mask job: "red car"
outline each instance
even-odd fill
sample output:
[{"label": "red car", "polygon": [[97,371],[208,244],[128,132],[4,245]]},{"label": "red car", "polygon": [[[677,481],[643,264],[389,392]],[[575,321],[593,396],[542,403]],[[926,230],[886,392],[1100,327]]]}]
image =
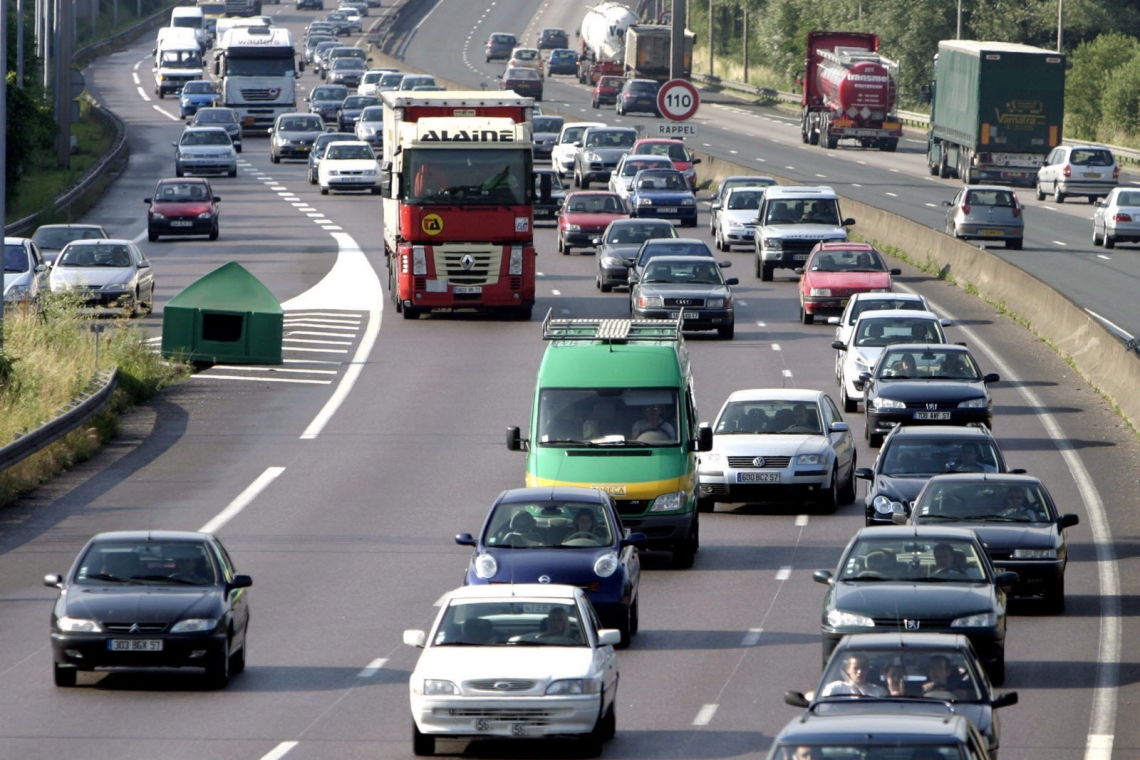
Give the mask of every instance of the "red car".
[{"label": "red car", "polygon": [[672,160],[675,168],[683,174],[693,190],[695,191],[697,184],[694,165],[700,163],[700,159],[692,157],[682,141],[677,139],[661,138],[646,138],[637,140],[632,148],[631,153],[637,155],[641,154],[666,156]]},{"label": "red car", "polygon": [[613,76],[604,76],[599,79],[592,92],[591,107],[597,109],[604,105],[615,105],[618,94],[622,88],[625,80],[621,77]]},{"label": "red car", "polygon": [[628,218],[627,210],[620,196],[615,193],[606,191],[576,191],[567,196],[559,213],[557,240],[558,251],[565,255],[570,253],[573,247],[594,247],[592,240],[602,235],[609,224],[615,220]]},{"label": "red car", "polygon": [[901,269],[889,269],[878,251],[868,244],[847,242],[819,243],[812,250],[804,267],[795,269],[796,273],[801,275],[799,286],[801,319],[804,324],[813,324],[815,314],[827,311],[842,312],[852,294],[864,292],[888,292],[892,290],[892,276],[901,274]]},{"label": "red car", "polygon": [[208,181],[200,178],[160,179],[153,197],[144,199],[149,206],[147,217],[148,241],[155,242],[161,236],[207,235],[210,240],[217,240],[219,233],[220,197],[215,196]]}]

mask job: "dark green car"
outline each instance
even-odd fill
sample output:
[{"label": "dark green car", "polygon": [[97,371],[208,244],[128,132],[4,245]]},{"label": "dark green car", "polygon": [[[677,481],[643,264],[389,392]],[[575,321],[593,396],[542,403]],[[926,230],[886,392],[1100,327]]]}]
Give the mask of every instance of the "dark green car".
[{"label": "dark green car", "polygon": [[816,570],[813,579],[828,586],[822,612],[823,660],[825,664],[842,636],[852,633],[882,633],[900,631],[963,634],[969,638],[995,685],[1004,682],[1007,590],[1019,581],[1016,572],[996,573],[977,535],[969,529],[923,526],[869,527],[859,531],[845,549],[836,571]]}]

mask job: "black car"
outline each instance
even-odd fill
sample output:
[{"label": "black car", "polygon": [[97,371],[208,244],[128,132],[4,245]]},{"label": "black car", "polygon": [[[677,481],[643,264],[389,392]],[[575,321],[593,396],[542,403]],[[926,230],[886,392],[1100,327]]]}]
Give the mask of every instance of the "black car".
[{"label": "black car", "polygon": [[328,144],[337,141],[356,141],[357,137],[354,133],[336,132],[325,132],[317,137],[309,154],[308,163],[308,179],[310,184],[318,185],[318,175],[319,165]]},{"label": "black car", "polygon": [[559,174],[549,167],[540,167],[534,169],[533,175],[534,179],[534,222],[552,222],[556,220],[556,213],[562,207],[569,189],[563,184]]},{"label": "black car", "polygon": [[[650,261],[660,256],[698,256],[712,259],[714,255],[711,249],[703,240],[692,238],[678,238],[671,240],[658,239],[648,240],[642,245],[635,256],[632,268],[633,273],[640,276]],[[729,265],[727,261],[723,265]]]},{"label": "black car", "polygon": [[321,85],[314,88],[310,95],[305,99],[309,104],[309,111],[318,115],[326,122],[335,121],[337,113],[345,99],[349,97],[350,93],[349,89],[342,85]]},{"label": "black car", "polygon": [[485,45],[485,58],[486,62],[493,60],[509,60],[512,52],[518,44],[517,38],[514,34],[506,33],[492,33]]},{"label": "black car", "polygon": [[871,372],[862,374],[864,407],[866,411],[865,437],[873,448],[880,446],[884,435],[896,426],[931,424],[969,425],[983,424],[992,428],[992,399],[986,385],[1001,380],[997,373],[983,374],[969,351],[964,346],[939,344],[894,344],[884,349]]},{"label": "black car", "polygon": [[336,36],[351,36],[353,29],[353,25],[347,14],[338,10],[327,14],[324,20],[334,26]]},{"label": "black car", "polygon": [[242,130],[240,117],[234,109],[223,107],[206,107],[198,110],[189,126],[213,126],[225,128],[230,137],[236,152],[242,152]]},{"label": "black car", "polygon": [[44,584],[61,590],[50,617],[54,683],[60,687],[75,686],[78,672],[106,668],[158,668],[187,667],[203,668],[211,685],[220,688],[244,669],[249,612],[246,588],[253,584],[250,576],[236,574],[231,559],[219,540],[211,534],[175,531],[102,532],[88,541],[66,576],[45,575]]},{"label": "black car", "polygon": [[537,48],[540,50],[564,48],[568,48],[569,45],[567,32],[561,28],[545,28],[540,32],[537,42]]},{"label": "black car", "polygon": [[639,276],[630,274],[630,309],[633,319],[664,319],[675,320],[682,317],[684,330],[716,330],[722,339],[731,339],[734,334],[734,313],[730,286],[738,284],[738,278],[724,278],[716,260],[703,256],[661,256],[653,259]]},{"label": "black car", "polygon": [[622,634],[620,646],[627,646],[638,629],[640,562],[637,547],[644,545],[647,536],[624,529],[613,497],[597,489],[569,487],[516,488],[500,493],[488,513],[478,540],[466,532],[455,536],[456,543],[474,547],[464,585],[499,583],[558,583],[578,586],[585,591],[605,628],[617,628]]},{"label": "black car", "polygon": [[296,0],[295,9],[300,10],[306,9],[309,10],[324,10],[324,4],[323,0]]},{"label": "black car", "polygon": [[562,116],[533,116],[533,154],[535,159],[550,159],[554,145],[557,140],[565,121]]},{"label": "black car", "polygon": [[376,96],[353,95],[345,98],[336,112],[336,119],[339,131],[344,132],[353,132],[357,121],[364,109],[370,106],[382,105],[382,101]]},{"label": "black car", "polygon": [[1017,691],[996,695],[968,638],[962,635],[912,633],[868,634],[845,635],[833,653],[811,699],[799,691],[785,692],[785,703],[810,710],[817,706],[828,713],[860,712],[869,700],[886,699],[890,703],[899,698],[952,704],[955,713],[966,716],[986,738],[991,757],[996,758],[1000,745],[1000,720],[994,710],[1019,703]]},{"label": "black car", "polygon": [[618,115],[625,115],[636,112],[648,113],[657,116],[661,115],[657,105],[657,94],[660,84],[654,80],[640,79],[632,79],[625,82],[616,99],[616,111]]},{"label": "black car", "polygon": [[603,292],[611,292],[615,286],[627,286],[629,281],[629,272],[644,242],[652,239],[677,237],[675,226],[668,220],[651,220],[624,219],[611,222],[602,236],[594,238],[591,242],[596,248],[596,287]]},{"label": "black car", "polygon": [[959,472],[983,472],[1000,473],[1025,471],[1009,469],[995,438],[985,426],[898,426],[885,439],[873,467],[857,469],[856,477],[869,482],[864,500],[866,525],[888,525],[895,523],[894,514],[909,515],[911,503],[929,479],[937,475]]},{"label": "black car", "polygon": [[1067,563],[1067,544],[1063,529],[1077,525],[1080,518],[1075,514],[1059,514],[1051,496],[1039,479],[1028,475],[1000,474],[958,474],[932,477],[917,497],[909,522],[916,525],[938,525],[959,524],[978,533],[997,572],[1010,571],[1017,573],[1019,581],[1010,592],[1010,596],[1039,596],[1051,612],[1060,613],[1065,610],[1065,571]]},{"label": "black car", "polygon": [[934,526],[892,526],[861,529],[849,542],[835,571],[816,570],[812,579],[828,586],[822,609],[823,662],[827,661],[843,635],[854,633],[904,631],[940,633],[959,633],[968,636],[994,683],[1000,685],[1005,679],[1006,590],[1019,582],[1016,572],[996,573],[978,536],[969,529]]}]

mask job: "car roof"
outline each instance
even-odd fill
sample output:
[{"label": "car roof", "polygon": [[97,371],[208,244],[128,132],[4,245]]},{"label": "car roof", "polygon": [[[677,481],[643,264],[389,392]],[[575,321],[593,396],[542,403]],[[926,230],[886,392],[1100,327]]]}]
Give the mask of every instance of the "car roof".
[{"label": "car roof", "polygon": [[115,531],[99,533],[92,537],[91,542],[130,541],[152,540],[157,541],[204,541],[213,539],[213,534],[193,531],[159,530],[154,531],[148,530],[134,530],[132,531]]},{"label": "car roof", "polygon": [[682,140],[674,138],[641,138],[635,142],[635,147],[645,144],[676,144],[684,146],[684,142]]},{"label": "car roof", "polygon": [[939,714],[893,714],[886,712],[845,711],[841,713],[818,714],[810,712],[791,720],[778,735],[776,741],[780,744],[792,745],[835,744],[860,746],[884,744],[891,746],[906,742],[916,745],[929,745],[947,741],[963,741],[968,734],[968,718],[950,711]]},{"label": "car roof", "polygon": [[906,649],[965,649],[969,647],[969,639],[962,634],[909,632],[900,631],[887,633],[870,633],[848,634],[841,639],[835,650],[849,649],[880,649],[891,651]]},{"label": "car roof", "polygon": [[862,292],[853,294],[852,298],[858,300],[903,300],[919,302],[923,301],[924,297],[916,293],[894,292]]},{"label": "car roof", "polygon": [[502,492],[496,500],[497,503],[513,503],[537,501],[554,501],[571,500],[593,502],[601,504],[609,502],[609,498],[604,492],[594,488],[563,486],[548,486],[546,487],[532,487],[508,489]]},{"label": "car roof", "polygon": [[645,241],[648,243],[656,241],[660,241],[660,244],[666,244],[675,245],[679,243],[700,244],[708,248],[706,241],[701,239],[693,238],[678,237],[676,238],[664,239],[664,238]]},{"label": "car roof", "polygon": [[183,177],[179,178],[175,177],[168,177],[157,180],[159,185],[170,184],[188,184],[209,185],[208,181],[204,178],[196,177]]},{"label": "car roof", "polygon": [[938,539],[943,538],[975,541],[979,540],[976,533],[972,529],[951,527],[936,525],[907,525],[903,526],[889,525],[866,527],[859,529],[852,540],[871,536],[889,539],[904,539],[908,538],[925,539]]},{"label": "car roof", "polygon": [[815,250],[820,252],[824,251],[845,250],[872,251],[876,250],[873,246],[867,243],[858,242],[836,241],[818,243]]},{"label": "car roof", "polygon": [[909,437],[949,438],[972,437],[978,437],[993,438],[992,432],[983,426],[927,425],[914,426],[910,425],[902,425],[891,431],[890,439],[902,436]]},{"label": "car roof", "polygon": [[867,320],[908,318],[906,319],[919,318],[923,318],[938,321],[939,319],[934,313],[924,310],[902,309],[880,309],[861,312],[857,318],[856,322]]},{"label": "car roof", "polygon": [[693,263],[710,264],[709,257],[704,256],[682,255],[666,255],[652,258],[653,264],[664,263]]},{"label": "car roof", "polygon": [[574,586],[559,584],[536,584],[501,584],[466,586],[455,589],[445,594],[442,600],[442,606],[453,600],[462,599],[508,599],[516,597],[565,600],[582,596],[583,592]]},{"label": "car roof", "polygon": [[99,238],[97,239],[83,239],[72,241],[66,245],[79,247],[91,245],[134,245],[134,241],[123,238]]},{"label": "car roof", "polygon": [[[643,225],[648,224],[650,225],[675,228],[675,226],[671,220],[663,219],[629,218],[615,220],[610,222],[610,226]],[[669,238],[669,242],[676,242],[680,238]]]},{"label": "car roof", "polygon": [[337,141],[333,142],[339,142],[355,146],[360,146],[369,147],[369,144],[366,142],[354,139],[349,140]]},{"label": "car roof", "polygon": [[207,125],[191,125],[184,126],[184,134],[188,132],[220,132],[228,135],[228,132],[223,127]]},{"label": "car roof", "polygon": [[988,185],[976,184],[974,185],[963,185],[961,189],[988,191],[1014,192],[1014,189],[1009,186],[997,185]]},{"label": "car roof", "polygon": [[833,188],[829,186],[771,186],[767,192],[770,198],[795,197],[819,197],[823,198],[838,197]]},{"label": "car roof", "polygon": [[102,229],[102,225],[89,223],[55,223],[51,224],[45,224],[38,226],[36,231],[44,229],[90,229],[97,230]]},{"label": "car roof", "polygon": [[817,390],[788,388],[755,388],[738,390],[731,393],[726,402],[735,401],[754,401],[777,400],[812,402],[817,401],[822,392]]},{"label": "car roof", "polygon": [[586,131],[597,130],[617,131],[624,132],[632,132],[636,134],[637,129],[630,127],[623,127],[600,124],[598,125],[591,125]]}]

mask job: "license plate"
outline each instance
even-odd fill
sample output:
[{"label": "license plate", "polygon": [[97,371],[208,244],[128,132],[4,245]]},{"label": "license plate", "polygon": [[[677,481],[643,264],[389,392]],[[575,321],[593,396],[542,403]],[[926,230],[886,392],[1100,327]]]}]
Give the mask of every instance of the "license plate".
[{"label": "license plate", "polygon": [[163,640],[159,639],[155,640],[115,639],[108,640],[108,649],[112,651],[143,652],[159,652],[163,651]]},{"label": "license plate", "polygon": [[664,214],[671,214],[677,212],[677,207],[659,207],[658,212]]},{"label": "license plate", "polygon": [[914,414],[914,419],[919,420],[947,420],[951,419],[951,413],[948,411],[916,411]]},{"label": "license plate", "polygon": [[646,99],[640,99],[637,101],[638,105],[650,105],[650,101]]},{"label": "license plate", "polygon": [[170,223],[172,227],[190,227],[194,224],[189,221],[173,221]]},{"label": "license plate", "polygon": [[798,261],[806,261],[809,254],[804,253],[802,254],[793,254],[793,260]]},{"label": "license plate", "polygon": [[481,294],[482,291],[481,286],[454,286],[453,291],[456,294]]},{"label": "license plate", "polygon": [[845,307],[848,303],[849,299],[845,298],[841,299],[839,303],[841,307]]},{"label": "license plate", "polygon": [[[499,721],[494,721],[484,718],[479,718],[474,720],[473,727],[476,732],[487,732],[500,725],[504,725],[504,723]],[[509,723],[511,736],[520,737],[526,736],[530,733],[527,725],[520,723]]]},{"label": "license plate", "polygon": [[988,237],[999,237],[1003,235],[1003,231],[994,229],[986,229],[982,231],[982,235]]},{"label": "license plate", "polygon": [[534,217],[541,217],[550,216],[551,212],[549,209],[534,209]]},{"label": "license plate", "polygon": [[1088,172],[1085,174],[1085,178],[1098,179],[1102,176],[1100,172]]},{"label": "license plate", "polygon": [[[696,312],[684,312],[684,319],[699,319],[700,315]],[[668,319],[678,319],[678,312],[670,312]]]},{"label": "license plate", "polygon": [[737,482],[742,483],[777,483],[781,481],[781,472],[741,472],[737,474]]}]

